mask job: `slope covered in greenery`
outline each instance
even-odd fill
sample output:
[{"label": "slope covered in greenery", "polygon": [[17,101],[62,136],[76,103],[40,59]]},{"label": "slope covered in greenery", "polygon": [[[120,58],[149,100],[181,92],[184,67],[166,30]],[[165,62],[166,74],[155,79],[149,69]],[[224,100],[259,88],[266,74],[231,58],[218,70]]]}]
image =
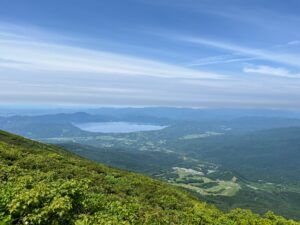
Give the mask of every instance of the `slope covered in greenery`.
[{"label": "slope covered in greenery", "polygon": [[286,128],[280,128],[257,131],[239,135],[224,135],[216,136],[206,139],[188,140],[181,144],[184,145],[183,149],[187,149],[194,154],[196,154],[200,157],[208,159],[221,164],[230,169],[238,171],[244,176],[252,180],[257,180],[262,179],[271,182],[300,184],[300,166],[299,162],[300,152],[300,127],[290,127]]},{"label": "slope covered in greenery", "polygon": [[269,224],[300,224],[294,221],[287,220],[272,213],[268,213],[262,217],[245,210],[237,209],[225,214],[213,207],[198,201],[183,191],[171,186],[140,175],[110,168],[81,158],[56,147],[39,143],[1,131],[0,136],[0,224],[75,224],[79,225],[90,224],[224,224]]}]

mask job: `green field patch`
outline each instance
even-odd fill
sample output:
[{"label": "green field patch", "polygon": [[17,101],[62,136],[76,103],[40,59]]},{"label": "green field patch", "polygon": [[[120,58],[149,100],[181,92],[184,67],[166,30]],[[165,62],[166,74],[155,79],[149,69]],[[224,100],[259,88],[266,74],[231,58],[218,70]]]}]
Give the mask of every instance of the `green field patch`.
[{"label": "green field patch", "polygon": [[174,170],[178,173],[179,177],[185,177],[191,175],[196,175],[200,176],[204,175],[204,173],[200,171],[188,168],[174,167],[173,166],[173,170]]},{"label": "green field patch", "polygon": [[216,186],[219,184],[216,182],[206,182],[208,183],[204,183],[198,186],[201,188],[208,189]]},{"label": "green field patch", "polygon": [[212,136],[223,135],[223,133],[213,132],[204,132],[206,133],[192,134],[186,135],[180,138],[182,140],[197,139],[202,138],[206,138]]},{"label": "green field patch", "polygon": [[237,182],[237,178],[232,176],[232,179],[228,181],[222,180],[215,180],[205,177],[204,173],[201,171],[196,170],[195,169],[178,167],[173,167],[173,173],[176,173],[178,175],[177,178],[170,179],[169,181],[175,185],[185,188],[198,193],[202,195],[208,195],[233,196],[242,188]]}]

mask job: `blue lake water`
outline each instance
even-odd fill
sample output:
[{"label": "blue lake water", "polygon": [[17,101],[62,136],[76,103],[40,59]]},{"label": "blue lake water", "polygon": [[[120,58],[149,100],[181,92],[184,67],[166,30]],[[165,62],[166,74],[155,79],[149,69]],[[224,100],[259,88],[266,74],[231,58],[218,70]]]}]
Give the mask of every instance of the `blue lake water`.
[{"label": "blue lake water", "polygon": [[90,122],[88,123],[78,123],[74,124],[74,125],[82,130],[91,132],[112,133],[128,133],[142,131],[148,131],[159,130],[165,128],[166,126],[155,125],[147,124],[143,124],[127,122]]}]

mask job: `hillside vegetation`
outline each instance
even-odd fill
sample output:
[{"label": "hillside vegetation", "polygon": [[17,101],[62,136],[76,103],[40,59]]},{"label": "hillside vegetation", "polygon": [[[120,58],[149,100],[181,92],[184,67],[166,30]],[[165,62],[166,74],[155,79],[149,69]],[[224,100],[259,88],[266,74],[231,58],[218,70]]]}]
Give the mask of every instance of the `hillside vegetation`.
[{"label": "hillside vegetation", "polygon": [[0,224],[75,224],[79,225],[94,224],[221,224],[227,225],[236,224],[269,225],[300,224],[294,221],[285,219],[270,212],[262,216],[254,214],[247,210],[236,209],[228,213],[223,213],[214,207],[198,201],[183,191],[164,183],[136,174],[110,168],[81,158],[51,145],[46,145],[4,132],[0,131]]}]

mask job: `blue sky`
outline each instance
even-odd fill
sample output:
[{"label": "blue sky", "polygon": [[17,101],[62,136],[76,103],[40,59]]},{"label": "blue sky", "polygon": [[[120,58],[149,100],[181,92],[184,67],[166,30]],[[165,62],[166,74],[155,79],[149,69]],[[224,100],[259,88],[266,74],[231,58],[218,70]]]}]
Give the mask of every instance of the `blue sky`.
[{"label": "blue sky", "polygon": [[300,108],[300,1],[294,0],[279,1],[259,0],[248,1],[234,0],[223,1],[211,0],[122,0],[97,1],[69,0],[52,1],[28,0],[24,1],[8,0],[0,0],[0,104],[46,104],[105,105],[214,107]]}]

